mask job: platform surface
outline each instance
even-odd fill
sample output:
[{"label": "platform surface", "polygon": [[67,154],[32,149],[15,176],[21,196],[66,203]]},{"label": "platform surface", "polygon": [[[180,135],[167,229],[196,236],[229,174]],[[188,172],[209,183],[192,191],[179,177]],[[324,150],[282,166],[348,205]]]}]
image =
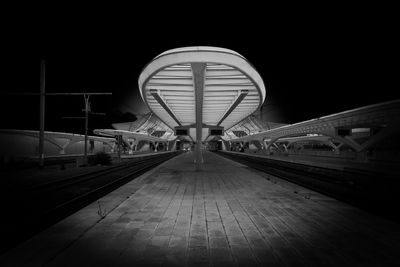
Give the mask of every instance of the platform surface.
[{"label": "platform surface", "polygon": [[[204,152],[203,172],[194,172],[193,155],[188,152],[180,155],[166,162],[46,230],[0,258],[0,266],[400,266],[400,225],[377,217],[333,199],[248,168],[210,152]],[[99,214],[106,215],[103,219]]]}]

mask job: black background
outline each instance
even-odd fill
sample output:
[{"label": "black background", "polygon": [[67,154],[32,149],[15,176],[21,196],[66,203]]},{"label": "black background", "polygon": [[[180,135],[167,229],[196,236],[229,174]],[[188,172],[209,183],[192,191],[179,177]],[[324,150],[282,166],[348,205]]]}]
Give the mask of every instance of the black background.
[{"label": "black background", "polygon": [[[248,59],[263,77],[267,90],[267,97],[264,108],[269,111],[268,121],[293,123],[375,103],[400,98],[398,86],[397,18],[392,7],[360,6],[296,6],[275,8],[264,6],[231,9],[211,6],[203,2],[203,8],[178,9],[173,6],[153,8],[156,4],[143,7],[109,9],[104,5],[101,12],[91,8],[72,7],[71,12],[68,8],[53,7],[49,10],[21,12],[13,8],[11,15],[3,19],[2,27],[3,53],[1,77],[1,118],[2,128],[39,129],[39,98],[35,96],[16,96],[4,95],[5,92],[39,92],[40,59],[46,60],[46,92],[112,92],[114,96],[93,96],[91,109],[96,112],[107,112],[107,116],[90,116],[90,128],[111,128],[111,123],[135,120],[132,114],[144,114],[146,109],[140,98],[137,81],[143,67],[156,56],[166,50],[178,47],[203,45],[224,47],[238,52]],[[46,130],[83,133],[84,120],[62,119],[66,116],[83,116],[83,96],[49,96],[46,100]]]}]

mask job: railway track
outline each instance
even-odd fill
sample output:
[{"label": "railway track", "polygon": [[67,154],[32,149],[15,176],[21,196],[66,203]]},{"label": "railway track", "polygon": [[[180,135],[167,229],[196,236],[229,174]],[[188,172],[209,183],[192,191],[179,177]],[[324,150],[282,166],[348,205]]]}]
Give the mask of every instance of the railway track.
[{"label": "railway track", "polygon": [[346,170],[346,171],[317,167],[301,164],[281,161],[244,154],[220,152],[215,153],[243,164],[257,170],[323,194],[334,198],[395,221],[400,221],[400,216],[393,211],[397,206],[397,202],[398,190],[400,183],[396,177],[382,173],[353,171]]},{"label": "railway track", "polygon": [[172,152],[147,157],[134,161],[125,162],[108,168],[78,175],[48,182],[33,186],[24,190],[21,197],[11,203],[7,210],[7,218],[3,218],[2,225],[16,225],[15,230],[6,232],[7,237],[3,237],[4,243],[0,250],[0,254],[10,248],[25,240],[34,234],[46,228],[91,203],[163,162],[176,156],[180,152]]},{"label": "railway track", "polygon": [[[134,162],[129,162],[103,170],[76,176],[40,185],[30,192],[32,196],[47,196],[44,203],[40,203],[42,207],[46,207],[39,216],[45,221],[49,220],[59,219],[72,212],[83,207],[85,205],[90,203],[128,182],[143,173],[169,159],[176,155],[176,153],[168,153],[155,156],[150,156]],[[51,202],[47,201],[52,198]],[[50,206],[46,204],[51,204]]]}]

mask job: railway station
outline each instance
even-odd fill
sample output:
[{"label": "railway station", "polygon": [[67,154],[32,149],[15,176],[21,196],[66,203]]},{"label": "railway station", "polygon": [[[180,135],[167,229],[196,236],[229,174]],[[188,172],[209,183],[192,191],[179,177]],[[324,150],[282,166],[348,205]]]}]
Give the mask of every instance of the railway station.
[{"label": "railway station", "polygon": [[[169,49],[149,61],[138,77],[138,86],[141,98],[150,111],[132,122],[114,123],[110,129],[95,129],[89,136],[49,131],[44,133],[45,162],[68,169],[62,173],[46,171],[46,176],[25,178],[5,185],[12,192],[14,186],[23,186],[24,197],[11,193],[15,197],[7,200],[18,204],[4,209],[8,218],[1,232],[13,245],[1,247],[0,266],[400,266],[400,218],[396,201],[399,193],[400,155],[400,99],[381,102],[291,124],[266,122],[260,115],[260,110],[269,93],[260,73],[244,56],[230,49],[204,46]],[[39,158],[36,147],[40,137],[39,131],[0,130],[3,163],[24,156],[24,164],[36,164]],[[81,166],[95,159],[100,154],[109,161],[108,165]],[[20,170],[3,184],[22,174]],[[88,158],[82,159],[83,147]]]}]

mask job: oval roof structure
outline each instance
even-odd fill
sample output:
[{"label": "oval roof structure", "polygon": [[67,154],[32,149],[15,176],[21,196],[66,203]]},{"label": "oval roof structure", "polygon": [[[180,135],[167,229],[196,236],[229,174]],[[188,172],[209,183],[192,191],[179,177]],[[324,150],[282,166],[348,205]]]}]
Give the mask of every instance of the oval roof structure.
[{"label": "oval roof structure", "polygon": [[168,50],[162,53],[154,58],[155,59],[161,56],[168,54],[170,54],[182,52],[187,52],[204,51],[221,52],[225,53],[229,53],[240,56],[240,57],[244,58],[243,56],[236,52],[232,50],[224,48],[217,47],[203,46],[193,46],[189,47],[185,47]]},{"label": "oval roof structure", "polygon": [[253,113],[263,104],[266,94],[264,84],[261,77],[255,69],[242,55],[229,49],[205,46],[196,46],[169,50],[155,57],[143,70],[139,78],[139,87],[142,98],[153,113],[172,129],[177,126],[192,126],[200,122],[205,129],[209,126],[222,126],[226,130],[233,126]]}]

